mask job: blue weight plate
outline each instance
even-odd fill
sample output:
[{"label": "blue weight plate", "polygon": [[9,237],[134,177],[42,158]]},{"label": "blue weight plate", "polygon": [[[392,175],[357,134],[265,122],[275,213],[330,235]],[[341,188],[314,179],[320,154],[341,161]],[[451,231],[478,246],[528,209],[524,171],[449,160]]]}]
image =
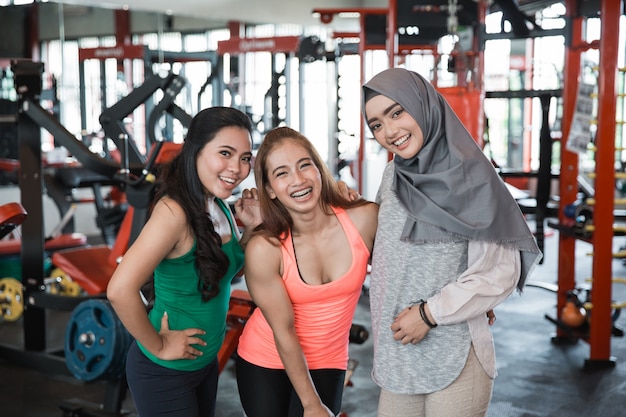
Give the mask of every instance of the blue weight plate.
[{"label": "blue weight plate", "polygon": [[105,379],[119,375],[125,361],[125,355],[129,344],[125,335],[126,331],[117,317],[109,302],[105,300],[93,299],[80,303],[74,310],[66,327],[65,342],[65,353],[66,365],[72,374],[77,378],[84,381],[91,381],[99,379]]}]

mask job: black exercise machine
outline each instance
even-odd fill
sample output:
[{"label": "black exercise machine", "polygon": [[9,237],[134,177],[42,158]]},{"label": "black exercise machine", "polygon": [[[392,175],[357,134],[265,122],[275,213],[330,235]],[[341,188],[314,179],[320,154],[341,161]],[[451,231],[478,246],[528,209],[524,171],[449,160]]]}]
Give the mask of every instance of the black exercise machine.
[{"label": "black exercise machine", "polygon": [[[151,100],[155,93],[162,91],[163,97],[154,107],[148,118],[147,130],[150,148],[160,141],[155,134],[160,118],[164,116],[176,119],[186,128],[190,124],[192,117],[173,102],[186,84],[185,79],[173,73],[169,73],[164,76],[155,74],[112,106],[104,110],[100,116],[100,120],[105,136],[115,144],[120,153],[120,161],[115,161],[116,166],[122,163],[140,166],[146,163],[147,156],[141,153],[124,125],[124,119],[140,106]],[[121,187],[120,181],[107,173],[100,173],[83,164],[83,166],[64,166],[48,170],[44,173],[47,192],[57,206],[62,216],[68,211],[73,204],[79,203],[72,196],[72,190],[80,188],[90,188],[93,192],[97,215],[96,222],[101,232],[104,242],[112,246],[128,206],[109,195],[108,199],[103,196],[103,187]],[[74,231],[73,224],[69,224],[63,232],[70,233]],[[46,119],[38,116],[37,121],[48,123]],[[113,160],[110,154],[105,151],[105,158]],[[68,140],[60,140],[60,144],[65,146]],[[83,162],[80,156],[75,155],[79,161]]]},{"label": "black exercise machine", "polygon": [[[42,197],[44,189],[41,147],[41,128],[48,130],[59,144],[66,147],[71,154],[79,160],[84,168],[124,185],[129,203],[136,206],[133,212],[133,225],[129,242],[138,234],[146,218],[154,184],[145,180],[162,144],[157,144],[147,164],[131,164],[126,167],[92,153],[87,147],[70,133],[38,103],[44,64],[27,61],[13,61],[12,66],[15,77],[15,87],[19,94],[19,111],[15,118],[18,133],[20,164],[19,186],[21,194],[21,204],[28,216],[22,224],[22,244],[21,257],[24,312],[22,318],[23,347],[0,344],[0,355],[13,363],[60,375],[74,376],[68,368],[63,352],[55,351],[47,337],[47,311],[55,312],[74,311],[83,301],[96,300],[104,301],[104,294],[72,297],[45,292],[43,217]],[[124,380],[106,380],[105,402],[98,407],[103,414],[118,415],[127,389]],[[96,415],[73,409],[71,416],[83,416]]]}]

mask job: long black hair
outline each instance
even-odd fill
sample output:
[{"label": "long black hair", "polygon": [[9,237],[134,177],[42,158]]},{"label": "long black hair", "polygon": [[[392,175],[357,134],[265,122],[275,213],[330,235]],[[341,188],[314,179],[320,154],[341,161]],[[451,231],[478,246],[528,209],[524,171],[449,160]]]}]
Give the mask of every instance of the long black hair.
[{"label": "long black hair", "polygon": [[221,238],[215,230],[213,223],[207,212],[207,195],[198,175],[197,166],[197,156],[207,143],[214,139],[220,130],[227,127],[238,127],[246,130],[252,135],[252,126],[249,117],[237,109],[226,107],[217,106],[204,109],[195,115],[189,127],[181,150],[163,169],[159,176],[160,182],[155,198],[158,199],[166,196],[174,200],[183,208],[196,241],[195,264],[199,278],[198,287],[204,301],[208,301],[217,295],[220,291],[219,282],[228,270],[229,261],[226,255],[221,249]]}]

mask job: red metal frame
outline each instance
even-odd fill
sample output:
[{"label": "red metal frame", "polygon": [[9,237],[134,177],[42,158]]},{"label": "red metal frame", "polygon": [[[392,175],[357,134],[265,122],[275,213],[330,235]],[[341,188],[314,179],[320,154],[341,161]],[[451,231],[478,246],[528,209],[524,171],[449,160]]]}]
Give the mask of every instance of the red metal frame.
[{"label": "red metal frame", "polygon": [[[583,18],[576,15],[577,0],[568,0],[566,4],[571,27],[569,44],[566,53],[563,98],[563,119],[562,140],[566,142],[575,110],[581,63],[581,53],[592,48],[598,48],[600,53],[600,63],[598,83],[598,118],[595,161],[596,173],[594,196],[596,203],[594,209],[594,232],[591,241],[593,248],[591,302],[593,306],[589,321],[589,334],[585,340],[590,344],[590,355],[584,366],[590,368],[600,368],[614,366],[614,360],[611,356],[612,318],[612,290],[613,232],[615,197],[615,138],[617,95],[616,83],[618,55],[616,36],[619,32],[619,24],[622,8],[621,0],[601,2],[601,34],[599,42],[586,43],[583,39]],[[559,239],[557,312],[559,318],[567,300],[567,293],[575,287],[575,250],[576,236],[560,232]],[[578,156],[561,145],[560,198],[559,222],[564,225],[567,221],[563,208],[577,199],[578,185]],[[557,327],[557,337],[572,337],[565,331]]]},{"label": "red metal frame", "polygon": [[282,53],[296,52],[300,44],[300,37],[296,36],[284,36],[282,37],[250,38],[240,37],[231,37],[229,40],[218,41],[218,52],[221,56],[227,53],[234,54],[253,52],[259,52]]},{"label": "red metal frame", "polygon": [[[576,0],[568,0],[567,7],[567,14],[571,28],[570,33],[570,45],[566,48],[564,68],[563,83],[569,88],[564,88],[562,93],[563,103],[562,130],[562,140],[566,141],[569,135],[576,105],[576,93],[578,89],[578,76],[580,71],[583,19],[574,16]],[[567,293],[575,287],[575,249],[576,237],[565,233],[559,233],[557,309],[557,316],[560,320],[561,312],[567,300]],[[566,146],[561,146],[561,163],[559,187],[560,202],[559,217],[559,224],[564,224],[568,221],[563,209],[568,204],[575,202],[577,198],[578,155],[568,150]],[[557,339],[570,336],[562,329],[557,326],[556,333]]]},{"label": "red metal frame", "polygon": [[590,334],[589,338],[590,350],[589,362],[600,363],[610,361],[612,321],[611,312],[612,288],[613,232],[615,187],[615,148],[616,106],[617,94],[616,85],[618,54],[618,43],[615,38],[619,31],[619,24],[622,8],[621,1],[601,1],[600,70],[598,84],[598,127],[596,135],[596,173],[595,190],[596,206],[594,210],[594,221],[595,231],[593,237],[594,254],[593,261],[592,311],[590,323]]},{"label": "red metal frame", "polygon": [[119,60],[130,59],[144,59],[145,53],[145,46],[136,44],[119,44],[112,47],[79,48],[78,54],[79,61],[91,59],[103,60],[104,59],[114,58]]},{"label": "red metal frame", "polygon": [[396,66],[396,58],[398,54],[398,51],[396,39],[397,17],[397,0],[389,0],[388,7],[388,12],[387,17],[388,21],[387,26],[387,52],[389,60],[389,67],[392,68]]}]

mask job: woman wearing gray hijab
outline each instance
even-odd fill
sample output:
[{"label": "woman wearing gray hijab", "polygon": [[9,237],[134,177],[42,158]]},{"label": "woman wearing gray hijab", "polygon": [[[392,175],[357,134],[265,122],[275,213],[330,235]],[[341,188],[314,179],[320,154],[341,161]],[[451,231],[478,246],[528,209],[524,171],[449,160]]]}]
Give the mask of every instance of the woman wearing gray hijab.
[{"label": "woman wearing gray hijab", "polygon": [[377,142],[395,156],[386,166],[376,200],[380,204],[378,228],[373,252],[370,295],[374,349],[373,379],[381,388],[378,417],[455,416],[486,416],[496,375],[494,343],[485,314],[506,299],[516,288],[521,291],[529,275],[542,256],[519,208],[495,170],[442,96],[420,74],[401,68],[392,68],[379,73],[363,86],[363,110],[365,119]]}]

